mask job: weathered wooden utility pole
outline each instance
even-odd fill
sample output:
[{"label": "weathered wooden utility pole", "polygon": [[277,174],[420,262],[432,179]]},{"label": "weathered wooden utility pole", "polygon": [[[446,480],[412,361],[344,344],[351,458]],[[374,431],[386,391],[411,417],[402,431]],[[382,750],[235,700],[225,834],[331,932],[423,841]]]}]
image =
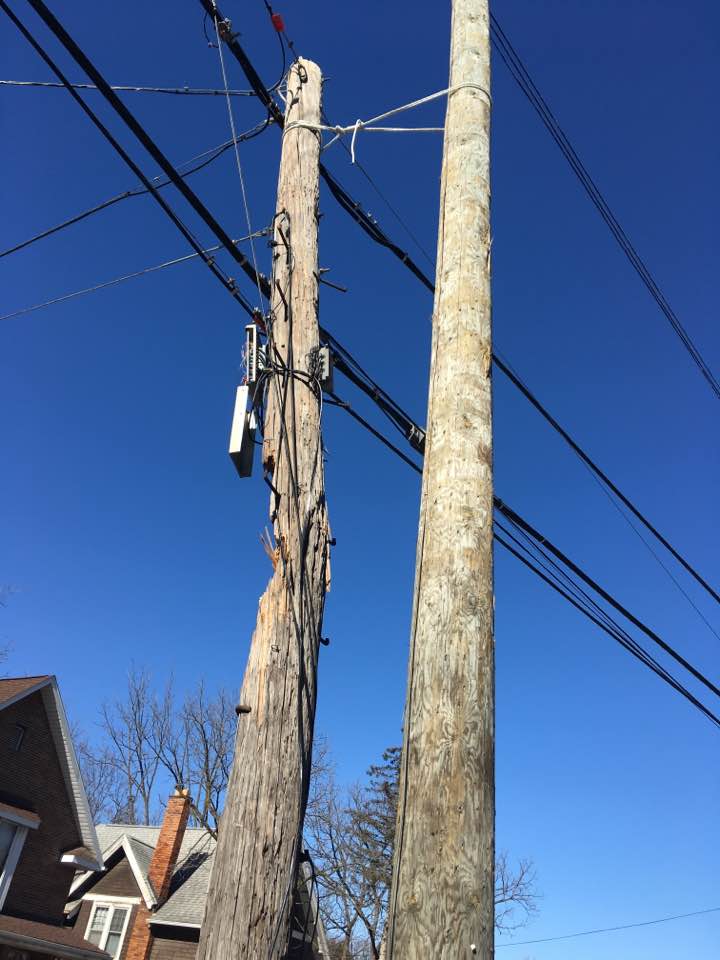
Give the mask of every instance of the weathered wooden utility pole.
[{"label": "weathered wooden utility pole", "polygon": [[428,415],[411,640],[388,950],[391,960],[456,960],[493,957],[494,895],[494,657],[492,543],[493,480],[492,475],[489,128],[490,124],[490,48],[488,0],[453,0],[449,92],[445,131]]},{"label": "weathered wooden utility pole", "polygon": [[[278,960],[286,954],[297,875],[301,827],[308,787],[316,696],[317,661],[328,574],[328,534],[320,421],[317,229],[319,178],[319,133],[295,125],[286,130],[283,141],[274,236],[273,318],[268,327],[264,468],[272,489],[270,510],[275,539],[274,572],[260,604],[238,708],[238,725],[234,757],[197,956],[198,960]],[[289,71],[286,126],[298,121],[320,123],[321,75],[317,65],[300,59]]]}]

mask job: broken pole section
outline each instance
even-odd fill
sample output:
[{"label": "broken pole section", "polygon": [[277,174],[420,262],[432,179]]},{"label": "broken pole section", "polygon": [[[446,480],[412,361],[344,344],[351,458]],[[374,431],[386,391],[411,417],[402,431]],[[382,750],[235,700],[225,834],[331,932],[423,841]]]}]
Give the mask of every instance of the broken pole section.
[{"label": "broken pole section", "polygon": [[326,589],[329,581],[329,544],[320,425],[321,401],[318,318],[318,254],[319,132],[300,126],[289,126],[294,122],[320,123],[321,75],[316,64],[300,59],[289,71],[286,123],[289,128],[283,138],[273,245],[273,288],[264,371],[259,385],[265,404],[263,464],[271,491],[270,512],[274,535],[273,573],[260,604],[238,708],[238,723],[233,766],[223,812],[197,960],[278,960],[287,953],[310,768],[316,697],[317,664]]},{"label": "broken pole section", "polygon": [[411,634],[408,682],[388,940],[388,960],[456,960],[493,957],[494,893],[494,650],[492,540],[493,482],[492,476],[489,144],[490,140],[490,48],[488,0],[453,0],[449,89],[444,142],[428,415]]}]

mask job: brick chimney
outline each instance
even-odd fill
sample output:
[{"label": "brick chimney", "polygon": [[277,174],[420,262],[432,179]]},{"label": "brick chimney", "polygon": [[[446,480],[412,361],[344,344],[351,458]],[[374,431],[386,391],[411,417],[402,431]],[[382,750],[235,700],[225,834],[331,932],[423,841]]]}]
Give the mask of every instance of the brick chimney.
[{"label": "brick chimney", "polygon": [[177,788],[168,800],[163,821],[148,872],[148,876],[158,901],[158,906],[162,905],[166,899],[184,835],[190,810],[189,790]]},{"label": "brick chimney", "polygon": [[[187,789],[178,788],[168,800],[163,821],[148,872],[150,882],[157,899],[156,909],[163,905],[167,897],[185,831],[190,810],[190,801]],[[149,925],[151,913],[142,901],[136,909],[128,942],[125,960],[148,960],[153,942],[153,938]]]}]

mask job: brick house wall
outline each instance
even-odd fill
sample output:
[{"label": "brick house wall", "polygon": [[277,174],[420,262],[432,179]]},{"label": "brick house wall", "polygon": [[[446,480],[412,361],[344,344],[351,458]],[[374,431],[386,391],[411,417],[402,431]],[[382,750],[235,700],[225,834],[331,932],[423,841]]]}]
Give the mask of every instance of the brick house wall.
[{"label": "brick house wall", "polygon": [[[43,704],[42,693],[39,691],[0,711],[0,800],[37,813],[42,820],[37,830],[29,830],[3,909],[6,914],[44,922],[58,923],[62,921],[64,907],[74,872],[73,867],[59,863],[62,853],[83,843],[72,811],[72,807]],[[27,729],[19,752],[12,747],[16,734],[16,724],[21,724]]]}]

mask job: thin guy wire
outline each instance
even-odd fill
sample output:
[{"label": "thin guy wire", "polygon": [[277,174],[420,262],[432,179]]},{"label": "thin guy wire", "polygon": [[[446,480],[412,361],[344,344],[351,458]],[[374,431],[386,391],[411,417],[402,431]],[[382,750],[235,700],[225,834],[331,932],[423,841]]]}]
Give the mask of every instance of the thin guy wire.
[{"label": "thin guy wire", "polygon": [[[63,221],[15,245],[0,252],[0,259],[17,252],[41,240],[45,239],[110,207],[126,199],[147,194],[149,191],[144,187],[131,189],[99,203],[90,208]],[[177,165],[179,176],[185,178],[205,168],[225,153],[233,144],[233,140],[229,140]],[[257,136],[273,121],[268,119],[239,135],[238,139],[243,142]],[[159,175],[150,179],[156,187],[162,188],[173,182],[168,178]],[[182,171],[182,168],[201,160],[196,167]]]},{"label": "thin guy wire", "polygon": [[[247,313],[253,315],[253,309],[233,281],[219,268],[214,259],[207,256],[199,242],[152,183],[95,112],[90,108],[77,91],[73,90],[62,70],[13,11],[5,0],[0,0],[0,7],[35,51],[63,84],[85,114],[148,190],[161,208],[211,271]],[[165,162],[160,164],[168,175],[172,171],[177,179],[176,184],[181,192],[201,214],[218,238],[244,268],[252,269],[244,256],[237,251],[229,237],[217,225],[207,210],[184,182],[126,108],[122,106],[115,94],[109,91],[109,97],[104,93],[119,113],[119,107],[124,111],[126,122],[142,132],[146,147],[156,158]],[[84,61],[86,72],[102,80],[101,76],[41,0],[28,0],[32,6],[75,59]]]},{"label": "thin guy wire", "polygon": [[523,941],[495,944],[496,948],[530,945],[564,940],[610,932],[613,932],[665,923],[682,919],[720,912],[720,906],[703,910],[646,921],[604,928],[600,928],[566,935]]},{"label": "thin guy wire", "polygon": [[[136,271],[119,277],[36,304],[22,308],[13,312],[0,316],[0,321],[8,320],[37,311],[43,308],[93,293],[102,289],[118,285],[128,280],[134,279],[199,257],[203,254],[209,254],[224,249],[224,244],[218,244],[204,249],[201,254],[196,252]],[[256,232],[255,237],[267,235],[268,229]],[[237,243],[250,238],[244,237],[232,242]]]},{"label": "thin guy wire", "polygon": [[[198,88],[182,87],[178,88],[122,85],[111,85],[112,90],[118,92],[149,93],[176,95],[203,96],[224,96],[228,94],[232,96],[255,97],[254,91],[246,90],[222,90],[206,88]],[[0,86],[44,88],[64,88],[64,84],[56,82],[44,81],[32,81],[0,80]],[[86,83],[71,83],[71,87],[76,90],[90,90],[97,91],[98,87],[94,84]]]},{"label": "thin guy wire", "polygon": [[[226,95],[226,101],[231,134],[234,144],[234,149],[248,231],[248,235],[252,237],[252,226],[239,151],[233,111],[229,93],[228,81],[223,52],[223,45],[220,35],[217,13],[214,20],[222,77]],[[261,311],[264,303],[259,277],[256,253],[254,243],[251,238],[250,243],[252,259],[257,281],[257,289]]]}]

